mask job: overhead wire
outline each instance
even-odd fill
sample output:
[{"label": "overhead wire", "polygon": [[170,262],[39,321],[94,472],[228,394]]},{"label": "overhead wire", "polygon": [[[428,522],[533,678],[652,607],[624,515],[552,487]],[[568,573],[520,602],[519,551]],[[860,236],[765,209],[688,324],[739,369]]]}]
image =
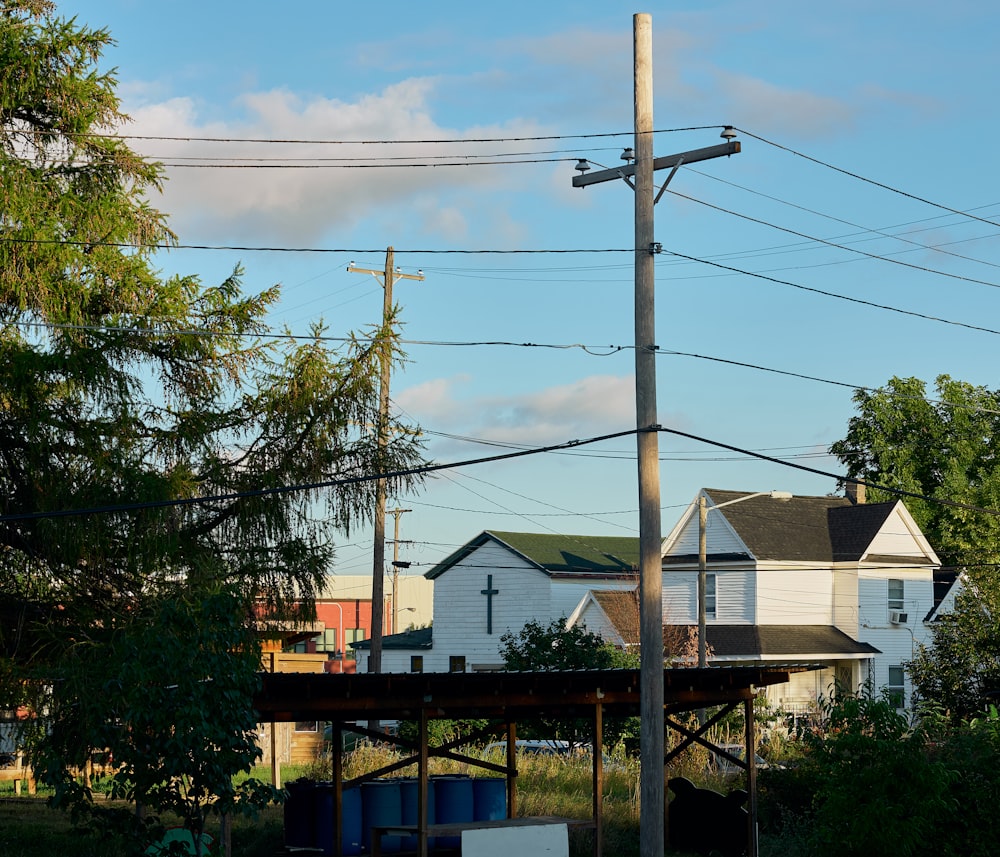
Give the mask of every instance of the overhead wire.
[{"label": "overhead wire", "polygon": [[902,190],[886,183],[871,179],[849,170],[842,168],[750,132],[743,129],[735,129],[747,136],[795,156],[854,179],[871,185],[887,191],[950,213],[960,215],[996,227],[1000,227],[1000,222],[986,218],[980,217],[952,207]]},{"label": "overhead wire", "polygon": [[275,496],[380,480],[423,475],[463,467],[541,454],[647,432],[671,434],[789,468],[836,480],[841,483],[862,484],[895,496],[917,499],[936,504],[1000,518],[1000,510],[922,494],[867,480],[818,469],[684,431],[659,425],[633,429],[524,450],[517,450],[495,455],[455,462],[428,464],[393,472],[368,474],[314,482],[193,497],[98,506],[79,509],[68,509],[26,513],[9,513],[0,515],[0,523],[16,521],[49,519],[146,510],[151,509],[184,507],[256,497]]},{"label": "overhead wire", "polygon": [[[239,143],[267,144],[324,145],[389,145],[489,143],[529,142],[556,140],[593,139],[633,136],[634,130],[627,131],[548,135],[512,136],[472,138],[466,137],[403,139],[306,139],[211,137],[126,134],[121,132],[105,133],[82,132],[65,136],[129,140],[152,140],[182,142]],[[718,129],[726,126],[716,124],[712,125],[654,129],[651,134],[659,134]],[[33,133],[42,134],[46,132],[37,131]]]},{"label": "overhead wire", "polygon": [[887,262],[910,269],[993,288],[1000,288],[1000,283],[988,281],[910,263],[889,256],[871,253],[857,248],[814,236],[758,218],[728,209],[668,188],[668,192],[674,196],[747,221],[770,228],[833,248],[847,251],[869,259]]},{"label": "overhead wire", "polygon": [[[937,245],[924,243],[907,238],[904,234],[890,232],[883,228],[866,227],[852,221],[832,215],[755,190],[701,170],[691,169],[690,171],[708,179],[781,204],[821,218],[827,219],[860,230],[861,235],[874,235],[912,245],[916,249],[928,250],[941,253],[959,259],[999,268],[1000,264],[941,249],[948,244]],[[963,239],[963,242],[996,236],[982,236],[975,239]],[[805,247],[809,247],[814,243],[811,238]]]}]

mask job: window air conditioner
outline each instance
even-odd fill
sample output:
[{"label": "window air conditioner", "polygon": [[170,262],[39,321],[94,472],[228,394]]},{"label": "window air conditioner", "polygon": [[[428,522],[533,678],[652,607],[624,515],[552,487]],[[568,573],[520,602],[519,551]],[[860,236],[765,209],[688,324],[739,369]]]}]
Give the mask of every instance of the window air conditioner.
[{"label": "window air conditioner", "polygon": [[908,623],[908,615],[906,612],[896,611],[889,611],[889,620],[891,624],[899,625]]}]

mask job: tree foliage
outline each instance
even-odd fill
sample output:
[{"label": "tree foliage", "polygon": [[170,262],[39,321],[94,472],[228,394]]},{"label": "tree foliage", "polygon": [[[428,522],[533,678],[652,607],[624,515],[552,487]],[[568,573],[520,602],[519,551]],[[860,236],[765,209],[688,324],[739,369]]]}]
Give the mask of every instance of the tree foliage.
[{"label": "tree foliage", "polygon": [[[581,625],[567,626],[564,617],[553,620],[546,626],[536,620],[529,620],[518,634],[508,630],[501,637],[500,654],[508,671],[595,670],[638,667],[638,655],[621,651]],[[592,724],[585,720],[542,720],[527,723],[520,731],[523,737],[547,739],[560,738],[583,744],[590,742]],[[604,737],[609,745],[638,737],[638,718],[609,717],[605,722]]]},{"label": "tree foliage", "polygon": [[[850,477],[926,496],[932,499],[905,497],[905,504],[945,564],[966,567],[975,577],[990,576],[989,566],[1000,562],[1000,517],[934,502],[938,499],[988,509],[1000,509],[1000,398],[997,392],[940,375],[936,380],[933,400],[926,397],[926,383],[915,378],[894,378],[876,391],[860,390],[853,395],[858,412],[849,422],[846,437],[831,446],[831,452],[839,458]],[[872,487],[868,492],[873,501],[892,499],[896,496]]]},{"label": "tree foliage", "polygon": [[[219,284],[204,285],[197,276],[163,276],[153,254],[175,242],[166,218],[150,204],[163,179],[161,168],[133,152],[117,133],[124,123],[112,75],[98,66],[111,35],[59,17],[47,0],[1,0],[0,5],[0,620],[0,709],[24,705],[61,712],[81,696],[61,698],[75,670],[97,669],[105,650],[116,658],[124,639],[145,647],[144,623],[179,604],[192,605],[222,590],[239,597],[241,620],[250,626],[255,616],[309,610],[317,586],[334,561],[335,538],[369,516],[375,492],[372,474],[404,471],[420,460],[416,434],[393,421],[383,448],[365,427],[380,422],[378,387],[380,359],[401,360],[393,317],[337,352],[329,350],[319,324],[308,341],[272,335],[267,314],[279,299],[279,287],[244,294],[240,268]],[[75,759],[87,744],[102,750],[109,714],[120,720],[123,686],[113,687],[80,719],[78,747],[53,739],[39,750],[50,763],[60,748]],[[126,682],[148,685],[178,664],[151,663],[139,652],[133,664],[156,675],[125,670]],[[185,659],[183,635],[161,647],[160,657]],[[207,710],[220,703],[207,691],[194,697]],[[401,491],[409,479],[389,479],[388,492]],[[141,765],[154,762],[135,756],[134,783]],[[247,650],[236,646],[231,655],[237,663]]]},{"label": "tree foliage", "polygon": [[[922,648],[910,666],[917,692],[924,701],[941,705],[959,718],[982,710],[984,688],[997,688],[1000,639],[998,620],[1000,605],[1000,515],[976,510],[1000,510],[1000,393],[941,375],[936,379],[933,399],[927,398],[925,383],[915,378],[895,378],[877,391],[858,391],[854,397],[859,413],[850,420],[846,437],[830,447],[846,467],[848,476],[925,496],[905,498],[905,503],[946,567],[963,570],[966,595],[957,600],[954,615],[944,616],[932,626],[933,646]],[[873,500],[893,499],[893,495],[876,488],[868,489]]]},{"label": "tree foliage", "polygon": [[[36,758],[46,780],[55,787],[54,805],[71,807],[79,818],[100,813],[91,793],[66,767],[67,761],[82,770],[96,744],[114,761],[109,797],[129,801],[155,813],[170,812],[182,818],[198,844],[210,814],[252,813],[277,796],[272,788],[250,778],[234,787],[233,774],[248,773],[261,754],[256,738],[256,719],[252,700],[259,683],[260,645],[251,625],[246,622],[239,593],[221,590],[195,597],[183,592],[144,607],[128,624],[109,630],[95,629],[88,638],[74,641],[53,675],[53,690],[41,727],[47,731]],[[145,829],[132,813],[117,817],[119,833],[142,834]]]},{"label": "tree foliage", "polygon": [[517,634],[507,630],[501,637],[500,654],[507,670],[515,671],[532,671],[589,669],[607,669],[622,665],[618,651],[599,636],[579,624],[568,628],[565,617],[551,620],[547,627],[537,620],[529,620]]},{"label": "tree foliage", "polygon": [[990,697],[995,699],[1000,689],[1000,606],[995,592],[985,592],[975,584],[968,583],[957,597],[954,611],[942,613],[931,627],[932,638],[930,646],[921,646],[909,666],[918,703],[945,712],[952,721],[966,720],[982,714]]},{"label": "tree foliage", "polygon": [[957,723],[930,715],[911,725],[886,695],[877,697],[868,690],[858,695],[840,695],[825,702],[826,729],[805,736],[807,750],[800,764],[786,771],[768,771],[762,778],[762,839],[771,841],[771,852],[794,857],[895,857],[902,854],[911,857],[986,857],[994,852],[1000,825],[995,806],[1000,794],[1000,723],[995,708],[982,718]]}]

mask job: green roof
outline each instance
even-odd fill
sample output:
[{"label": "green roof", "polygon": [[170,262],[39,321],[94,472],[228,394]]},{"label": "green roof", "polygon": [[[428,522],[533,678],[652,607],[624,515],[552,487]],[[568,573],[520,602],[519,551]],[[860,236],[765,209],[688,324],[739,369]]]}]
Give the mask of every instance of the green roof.
[{"label": "green roof", "polygon": [[639,538],[632,537],[521,533],[497,531],[485,531],[428,571],[425,576],[433,580],[461,561],[475,550],[491,541],[505,546],[539,568],[551,574],[628,574],[637,571],[639,563]]}]

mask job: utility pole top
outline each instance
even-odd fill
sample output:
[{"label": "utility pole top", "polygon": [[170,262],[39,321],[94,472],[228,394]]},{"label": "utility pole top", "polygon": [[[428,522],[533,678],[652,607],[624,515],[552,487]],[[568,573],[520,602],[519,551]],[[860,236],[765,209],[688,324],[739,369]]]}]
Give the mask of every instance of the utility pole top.
[{"label": "utility pole top", "polygon": [[[666,156],[653,158],[654,171],[721,157],[741,153],[741,142],[731,139],[729,142]],[[584,172],[572,178],[572,187],[581,187],[613,180],[632,178],[636,173],[636,164],[630,163],[622,166],[588,173]]]},{"label": "utility pole top", "polygon": [[[348,263],[347,272],[369,274],[376,277],[384,287],[385,269],[374,269],[357,267],[353,261]],[[413,274],[403,272],[397,267],[392,270],[392,280],[405,279],[424,281],[425,277],[422,269]],[[388,252],[393,251],[390,247]]]}]

